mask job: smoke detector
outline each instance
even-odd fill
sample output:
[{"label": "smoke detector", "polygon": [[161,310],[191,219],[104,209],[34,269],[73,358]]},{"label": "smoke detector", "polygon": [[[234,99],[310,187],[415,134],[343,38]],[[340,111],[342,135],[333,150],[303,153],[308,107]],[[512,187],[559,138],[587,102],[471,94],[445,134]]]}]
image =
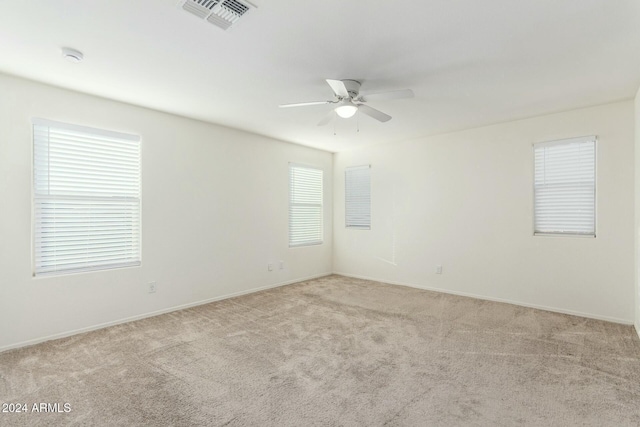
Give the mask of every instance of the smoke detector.
[{"label": "smoke detector", "polygon": [[245,0],[241,1],[237,0],[180,0],[178,6],[184,10],[225,30],[229,28],[233,25],[250,10],[257,7]]},{"label": "smoke detector", "polygon": [[75,49],[67,47],[63,47],[62,49],[61,47],[61,53],[63,57],[64,58],[69,61],[74,63],[78,63],[82,61],[83,59],[83,53]]}]

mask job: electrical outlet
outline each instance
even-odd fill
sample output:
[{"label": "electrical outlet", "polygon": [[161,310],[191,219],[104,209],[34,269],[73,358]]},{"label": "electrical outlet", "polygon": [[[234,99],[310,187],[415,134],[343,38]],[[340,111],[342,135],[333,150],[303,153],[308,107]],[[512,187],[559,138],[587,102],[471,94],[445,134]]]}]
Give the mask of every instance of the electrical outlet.
[{"label": "electrical outlet", "polygon": [[273,265],[274,264],[270,263],[268,265],[268,271],[273,271]]},{"label": "electrical outlet", "polygon": [[436,274],[442,274],[442,265],[437,265],[435,270]]},{"label": "electrical outlet", "polygon": [[279,269],[282,270],[284,269],[284,261],[280,260],[282,261],[279,261]]},{"label": "electrical outlet", "polygon": [[157,289],[157,285],[155,281],[148,283],[148,293],[155,293]]}]

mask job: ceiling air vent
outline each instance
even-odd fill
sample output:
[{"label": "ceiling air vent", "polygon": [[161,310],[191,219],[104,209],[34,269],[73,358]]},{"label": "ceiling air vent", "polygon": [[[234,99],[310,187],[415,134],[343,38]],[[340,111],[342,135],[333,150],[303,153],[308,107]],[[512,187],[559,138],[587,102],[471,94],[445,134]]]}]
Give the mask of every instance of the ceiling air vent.
[{"label": "ceiling air vent", "polygon": [[247,12],[255,6],[247,1],[229,0],[180,0],[179,4],[182,9],[225,30],[234,24]]}]

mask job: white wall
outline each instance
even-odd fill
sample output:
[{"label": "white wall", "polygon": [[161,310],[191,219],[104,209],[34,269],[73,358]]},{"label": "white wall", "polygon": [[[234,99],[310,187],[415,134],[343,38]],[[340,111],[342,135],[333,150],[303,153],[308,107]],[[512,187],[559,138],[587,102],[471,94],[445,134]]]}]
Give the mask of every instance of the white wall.
[{"label": "white wall", "polygon": [[[343,274],[500,300],[627,323],[634,322],[634,264],[634,147],[633,100],[442,135],[341,153],[334,156],[334,271]],[[533,171],[531,143],[592,134],[598,135],[597,210],[597,238],[543,237],[532,235]],[[344,229],[344,167],[372,164],[372,231]],[[435,275],[435,265],[443,265],[443,275]]]},{"label": "white wall", "polygon": [[[0,250],[0,350],[49,337],[174,307],[277,284],[330,273],[332,269],[332,154],[243,132],[47,86],[0,74]],[[43,278],[32,278],[31,253],[32,230],[31,209],[31,117],[36,117],[142,135],[142,147],[143,261],[140,267]],[[318,246],[288,249],[288,161],[319,166],[325,171],[325,244]],[[267,263],[285,260],[285,270],[268,272]],[[157,280],[158,290],[154,295],[146,293],[146,282]]]},{"label": "white wall", "polygon": [[635,327],[640,337],[640,192],[640,106],[640,88],[636,94],[635,101],[634,115],[635,123],[635,189],[634,193],[635,197],[635,293]]}]

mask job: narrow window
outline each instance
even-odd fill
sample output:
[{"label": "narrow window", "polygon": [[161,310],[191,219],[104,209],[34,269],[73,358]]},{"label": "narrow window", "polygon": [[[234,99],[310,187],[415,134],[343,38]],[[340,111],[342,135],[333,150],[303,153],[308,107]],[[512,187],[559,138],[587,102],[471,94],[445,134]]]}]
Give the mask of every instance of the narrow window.
[{"label": "narrow window", "polygon": [[596,136],[585,137],[540,143],[534,145],[535,178],[534,186],[534,234],[551,234],[595,236],[595,225],[596,211],[595,206],[596,184]]},{"label": "narrow window", "polygon": [[290,164],[289,167],[290,189],[289,222],[289,246],[292,247],[322,244],[323,240],[323,171],[312,167]]},{"label": "narrow window", "polygon": [[346,228],[367,229],[371,229],[371,210],[370,165],[365,166],[351,167],[345,169],[345,220]]},{"label": "narrow window", "polygon": [[136,136],[53,122],[40,119],[33,119],[34,160],[34,274],[38,275],[95,270],[139,265],[141,260],[140,230],[141,214],[140,137]]}]

